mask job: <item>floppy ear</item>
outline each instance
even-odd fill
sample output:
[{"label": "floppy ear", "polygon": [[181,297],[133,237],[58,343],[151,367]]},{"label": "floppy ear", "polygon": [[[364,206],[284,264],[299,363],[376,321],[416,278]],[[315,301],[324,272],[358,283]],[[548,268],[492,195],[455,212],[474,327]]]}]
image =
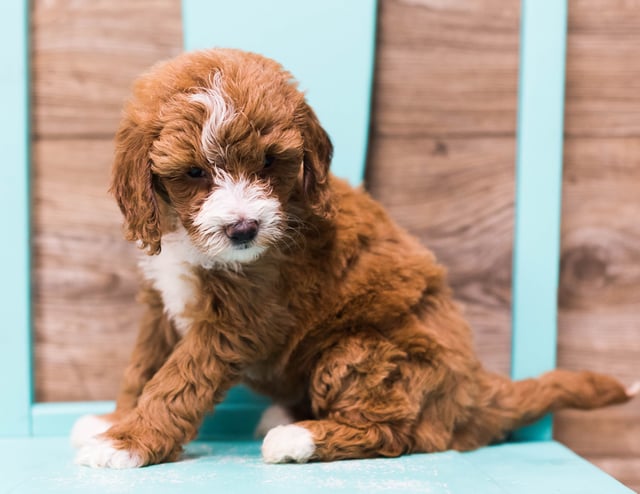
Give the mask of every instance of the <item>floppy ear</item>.
[{"label": "floppy ear", "polygon": [[153,181],[149,154],[154,137],[149,130],[138,124],[126,116],[120,126],[115,139],[115,158],[112,170],[112,180],[110,190],[115,197],[124,217],[126,236],[128,240],[139,241],[141,248],[146,249],[150,255],[159,253],[161,236],[158,205],[153,189]]},{"label": "floppy ear", "polygon": [[321,125],[315,113],[307,103],[303,102],[299,113],[300,125],[304,142],[303,167],[303,181],[302,185],[304,193],[309,203],[316,212],[322,215],[326,215],[330,213],[329,195],[329,169],[333,152],[333,147],[328,135]]}]

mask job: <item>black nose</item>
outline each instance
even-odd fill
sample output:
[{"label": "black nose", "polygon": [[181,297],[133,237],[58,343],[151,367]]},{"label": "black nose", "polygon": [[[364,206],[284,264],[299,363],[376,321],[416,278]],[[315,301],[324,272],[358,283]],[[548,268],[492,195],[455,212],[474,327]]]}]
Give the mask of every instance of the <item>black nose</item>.
[{"label": "black nose", "polygon": [[249,242],[256,237],[258,230],[258,222],[254,220],[241,220],[241,221],[225,226],[225,235],[234,243],[240,244]]}]

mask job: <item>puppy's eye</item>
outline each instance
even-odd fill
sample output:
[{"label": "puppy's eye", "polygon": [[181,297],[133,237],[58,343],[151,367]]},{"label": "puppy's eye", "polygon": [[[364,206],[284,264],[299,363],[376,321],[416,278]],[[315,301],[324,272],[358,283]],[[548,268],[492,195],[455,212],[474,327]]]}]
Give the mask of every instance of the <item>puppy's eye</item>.
[{"label": "puppy's eye", "polygon": [[275,157],[272,155],[265,155],[264,159],[263,160],[263,168],[265,168],[265,169],[270,167],[274,164],[275,160]]},{"label": "puppy's eye", "polygon": [[197,178],[202,178],[206,177],[206,173],[202,168],[196,167],[191,167],[187,172],[188,177],[199,179]]}]

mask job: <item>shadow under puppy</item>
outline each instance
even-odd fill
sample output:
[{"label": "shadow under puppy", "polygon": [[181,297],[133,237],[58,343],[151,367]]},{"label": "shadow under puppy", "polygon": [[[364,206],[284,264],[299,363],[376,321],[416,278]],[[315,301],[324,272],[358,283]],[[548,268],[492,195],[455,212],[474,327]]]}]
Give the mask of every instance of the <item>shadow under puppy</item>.
[{"label": "shadow under puppy", "polygon": [[588,372],[552,371],[539,378],[515,382],[484,370],[473,351],[471,331],[453,301],[444,270],[429,251],[396,225],[375,200],[328,173],[333,145],[289,73],[272,60],[246,52],[221,49],[188,53],[156,66],[138,80],[117,135],[112,190],[124,216],[127,236],[147,251],[140,264],[145,280],[140,297],[147,309],[113,414],[80,418],[72,434],[79,463],[99,467],[129,468],[178,459],[184,444],[194,438],[204,415],[221,401],[230,387],[242,381],[280,404],[279,425],[267,432],[261,451],[266,462],[325,461],[455,449],[469,450],[503,439],[508,432],[563,407],[589,409],[628,401],[638,388],[626,389],[612,377]]}]

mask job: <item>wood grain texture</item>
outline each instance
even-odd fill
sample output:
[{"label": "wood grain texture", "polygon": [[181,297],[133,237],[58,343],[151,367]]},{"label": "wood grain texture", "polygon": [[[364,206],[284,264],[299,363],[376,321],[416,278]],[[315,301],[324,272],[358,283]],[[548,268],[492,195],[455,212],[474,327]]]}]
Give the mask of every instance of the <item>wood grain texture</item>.
[{"label": "wood grain texture", "polygon": [[638,57],[638,47],[640,43],[640,0],[569,0],[569,13],[567,57],[566,113],[565,131],[568,136],[638,136],[640,132],[640,119],[637,114],[640,103],[640,85]]},{"label": "wood grain texture", "polygon": [[[399,222],[432,249],[448,268],[451,282],[475,331],[478,351],[489,368],[507,372],[509,367],[511,265],[519,14],[518,2],[499,0],[380,0],[378,44],[370,155],[366,186]],[[37,398],[42,401],[112,399],[135,335],[140,309],[135,303],[135,248],[121,240],[119,212],[106,192],[114,134],[132,79],[154,62],[177,54],[182,49],[179,0],[106,1],[36,0],[33,4],[34,146],[34,185],[35,299]],[[560,309],[559,364],[568,368],[586,367],[613,373],[628,383],[640,377],[640,95],[639,90],[640,0],[570,0]],[[556,437],[633,488],[640,488],[640,406],[639,402],[593,413],[565,412],[557,417]]]},{"label": "wood grain texture", "polygon": [[146,0],[126,1],[94,0],[87,2],[68,0],[34,0],[32,10],[32,58],[34,82],[33,98],[34,104],[34,120],[33,131],[37,137],[51,138],[112,136],[120,119],[122,105],[135,78],[153,63],[177,55],[181,50],[181,33],[180,2],[175,0]]},{"label": "wood grain texture", "polygon": [[[629,385],[640,378],[640,221],[640,141],[636,138],[605,137],[591,138],[569,137],[565,146],[565,164],[562,239],[562,257],[559,302],[559,335],[558,358],[560,366],[576,369],[588,367],[596,371],[612,373]],[[624,406],[590,413],[564,412],[557,417],[556,437],[587,458],[603,455],[640,459],[640,402],[636,401]]]},{"label": "wood grain texture", "polygon": [[39,401],[113,399],[135,337],[140,310],[134,299],[137,286],[134,248],[122,241],[120,216],[114,201],[106,193],[113,150],[111,140],[119,121],[122,106],[134,78],[156,61],[176,55],[181,51],[180,2],[144,0],[134,2],[39,0],[32,5],[34,172],[34,293],[36,397]]},{"label": "wood grain texture", "polygon": [[629,383],[640,377],[640,367],[637,363],[640,352],[640,221],[640,141],[636,138],[614,138],[570,138],[566,141],[562,237],[562,256],[559,301],[559,360],[561,365],[574,368],[587,363],[598,370],[613,372]]},{"label": "wood grain texture", "polygon": [[507,373],[510,365],[510,296],[513,223],[514,138],[456,138],[439,140],[409,137],[405,138],[376,136],[373,141],[368,180],[368,187],[374,197],[381,201],[396,220],[435,252],[440,261],[447,267],[450,281],[457,298],[463,305],[476,335],[476,346],[487,367]]},{"label": "wood grain texture", "polygon": [[122,241],[120,211],[106,191],[111,160],[112,144],[110,140],[80,140],[37,140],[34,149],[35,176],[33,192],[34,210],[33,226],[35,231],[34,264],[36,394],[38,401],[109,399],[114,397],[136,333],[140,307],[134,302],[137,285],[135,247]]},{"label": "wood grain texture", "polygon": [[[570,0],[565,125],[565,157],[563,191],[562,256],[559,298],[559,336],[558,361],[560,366],[576,369],[586,367],[613,374],[629,384],[640,378],[640,141],[640,99],[638,89],[640,70],[636,49],[640,44],[640,2],[635,0]],[[555,426],[555,437],[637,491],[640,487],[640,401],[623,406],[589,413],[572,411],[558,414]]]},{"label": "wood grain texture", "polygon": [[387,0],[379,3],[379,39],[376,76],[375,119],[375,135],[420,136],[475,136],[502,135],[512,136],[515,132],[519,25],[519,2],[505,2],[501,0]]},{"label": "wood grain texture", "polygon": [[367,185],[373,196],[380,200],[398,222],[422,240],[448,268],[451,283],[475,332],[477,348],[487,367],[507,373],[510,365],[510,298],[513,219],[515,134],[517,95],[519,14],[518,3],[494,1],[392,1],[380,2],[372,130]]}]

